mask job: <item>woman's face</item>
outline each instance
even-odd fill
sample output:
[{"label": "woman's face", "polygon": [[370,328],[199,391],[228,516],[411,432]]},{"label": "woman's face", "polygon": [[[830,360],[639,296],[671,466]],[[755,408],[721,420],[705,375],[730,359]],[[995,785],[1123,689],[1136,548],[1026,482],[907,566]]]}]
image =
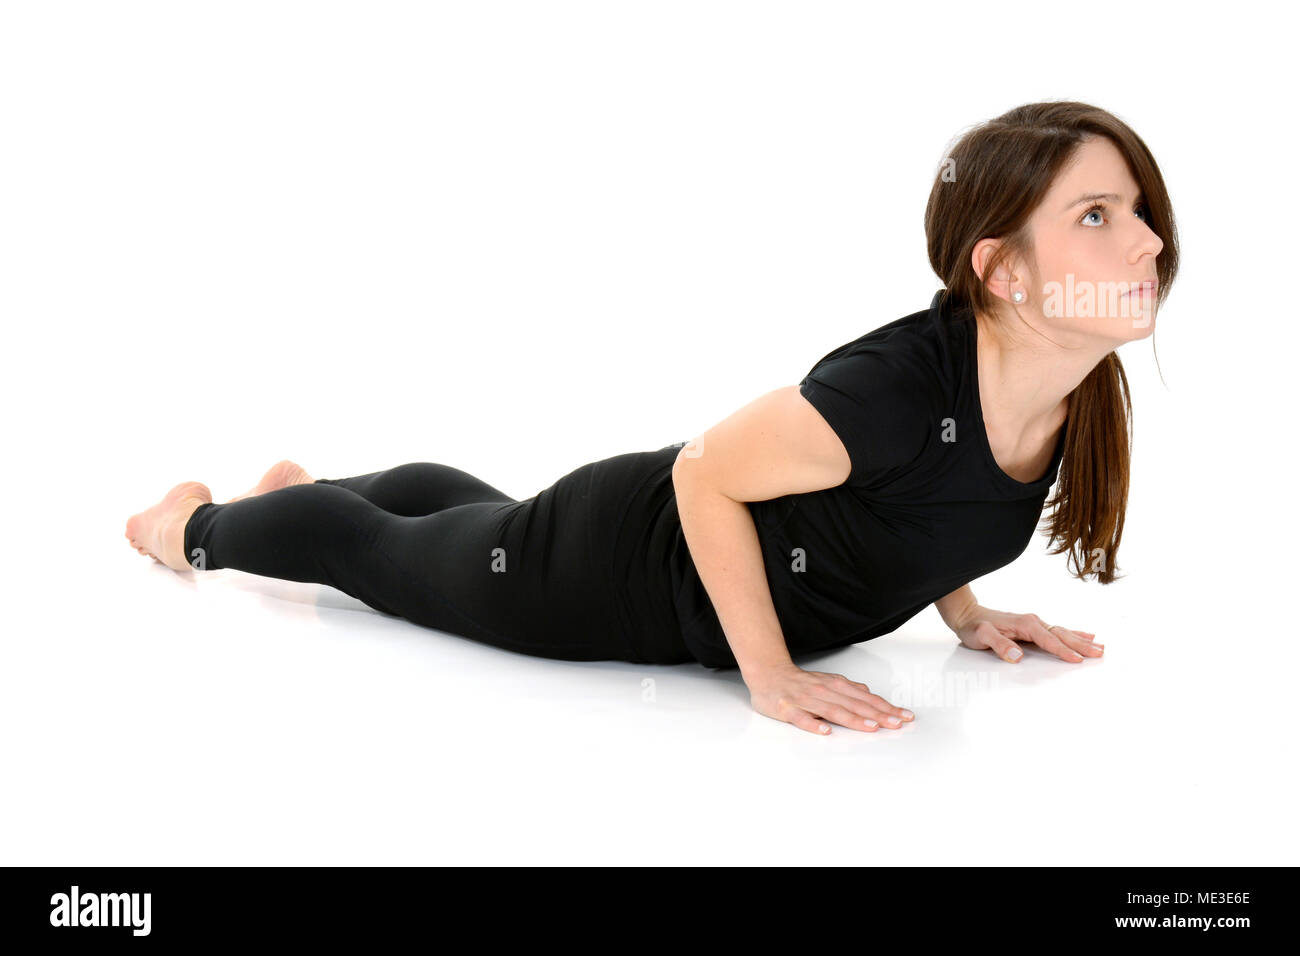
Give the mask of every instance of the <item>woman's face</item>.
[{"label": "woman's face", "polygon": [[1121,153],[1107,137],[1094,136],[1079,147],[1072,163],[1065,167],[1029,221],[1036,262],[1017,267],[1018,287],[1026,293],[1026,300],[1011,305],[1042,316],[1041,327],[1077,337],[1099,337],[1114,346],[1150,335],[1154,329],[1155,293],[1143,294],[1142,282],[1156,280],[1156,260],[1164,242],[1148,227],[1145,206]]}]

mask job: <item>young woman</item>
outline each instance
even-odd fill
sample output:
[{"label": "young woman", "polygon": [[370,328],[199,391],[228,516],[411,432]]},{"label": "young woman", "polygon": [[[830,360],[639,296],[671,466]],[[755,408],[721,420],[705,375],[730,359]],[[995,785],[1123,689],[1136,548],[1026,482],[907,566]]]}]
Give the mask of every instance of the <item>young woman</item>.
[{"label": "young woman", "polygon": [[1131,405],[1117,346],[1152,334],[1156,304],[1167,295],[1177,268],[1176,232],[1169,198],[1154,159],[1137,134],[1107,111],[1073,101],[1021,106],[962,135],[937,172],[925,214],[930,264],[945,285],[928,308],[890,322],[826,354],[799,383],[765,393],[692,441],[586,463],[530,498],[519,501],[449,464],[413,463],[357,477],[314,480],[293,462],[280,462],[246,495],[218,505],[205,485],[186,481],[126,524],[130,544],[176,570],[231,568],[276,578],[333,585],[379,611],[518,652],[555,658],[739,667],[757,711],[815,733],[830,733],[829,722],[859,730],[898,726],[914,717],[846,676],[800,669],[794,657],[888,634],[932,602],[962,644],[1016,661],[1024,640],[1074,662],[1103,654],[1093,634],[978,605],[967,582],[1013,561],[1028,545],[1046,503],[1053,508],[1049,530],[1081,579],[1114,580],[1127,496]]}]

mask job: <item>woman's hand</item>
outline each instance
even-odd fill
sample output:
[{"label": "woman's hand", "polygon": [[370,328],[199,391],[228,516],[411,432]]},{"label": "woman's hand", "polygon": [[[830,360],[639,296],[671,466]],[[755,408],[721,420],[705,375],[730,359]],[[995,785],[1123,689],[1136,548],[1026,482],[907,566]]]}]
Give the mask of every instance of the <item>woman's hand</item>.
[{"label": "woman's hand", "polygon": [[1019,660],[1023,654],[1016,641],[1029,641],[1071,663],[1081,662],[1086,657],[1101,657],[1105,646],[1094,642],[1095,635],[1088,632],[1070,630],[1059,626],[1048,627],[1037,615],[1002,612],[974,605],[962,620],[950,626],[962,644],[973,649],[992,649],[999,657],[1011,662]]},{"label": "woman's hand", "polygon": [[824,735],[830,733],[829,722],[860,731],[876,731],[878,727],[897,728],[914,718],[912,712],[893,706],[862,683],[852,681],[842,675],[804,670],[790,664],[764,671],[760,676],[747,682],[751,692],[751,704],[756,711],[766,716],[791,723],[810,732]]}]

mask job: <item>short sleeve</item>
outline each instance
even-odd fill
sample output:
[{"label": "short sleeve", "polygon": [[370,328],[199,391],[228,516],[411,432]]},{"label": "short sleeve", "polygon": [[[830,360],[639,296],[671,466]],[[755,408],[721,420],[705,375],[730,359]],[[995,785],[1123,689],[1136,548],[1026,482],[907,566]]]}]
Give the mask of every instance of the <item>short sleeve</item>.
[{"label": "short sleeve", "polygon": [[937,420],[934,416],[936,389],[934,378],[903,354],[880,346],[862,345],[823,358],[800,382],[800,392],[840,438],[852,463],[846,484],[868,488],[894,476],[921,457]]}]

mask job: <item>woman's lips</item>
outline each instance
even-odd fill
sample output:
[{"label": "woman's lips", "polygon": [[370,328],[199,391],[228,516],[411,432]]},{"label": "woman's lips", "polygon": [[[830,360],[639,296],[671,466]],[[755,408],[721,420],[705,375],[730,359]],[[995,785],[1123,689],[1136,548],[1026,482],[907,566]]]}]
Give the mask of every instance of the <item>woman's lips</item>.
[{"label": "woman's lips", "polygon": [[1128,295],[1131,293],[1136,293],[1140,296],[1145,297],[1153,296],[1156,292],[1157,284],[1156,280],[1145,280],[1140,284],[1126,291],[1123,295]]}]

